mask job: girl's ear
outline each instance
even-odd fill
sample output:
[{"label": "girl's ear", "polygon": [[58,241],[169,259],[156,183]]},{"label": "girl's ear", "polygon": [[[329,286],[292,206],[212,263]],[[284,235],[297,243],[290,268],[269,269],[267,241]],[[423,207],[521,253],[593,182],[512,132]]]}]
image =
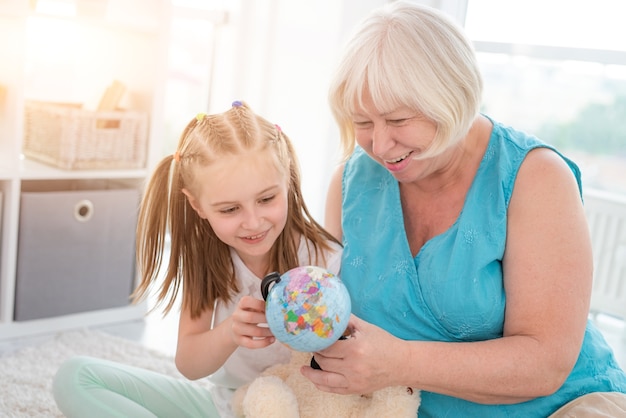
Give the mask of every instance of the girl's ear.
[{"label": "girl's ear", "polygon": [[183,188],[182,192],[186,197],[189,203],[196,212],[200,218],[204,219],[208,219],[207,218],[197,200],[187,189]]}]

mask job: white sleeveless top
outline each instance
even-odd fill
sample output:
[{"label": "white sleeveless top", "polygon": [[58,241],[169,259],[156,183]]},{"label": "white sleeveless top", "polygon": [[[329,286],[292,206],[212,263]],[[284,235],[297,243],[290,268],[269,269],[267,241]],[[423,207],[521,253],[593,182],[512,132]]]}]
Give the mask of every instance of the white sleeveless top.
[{"label": "white sleeveless top", "polygon": [[[212,390],[214,402],[220,413],[221,418],[233,416],[230,406],[233,390],[255,379],[260,373],[271,365],[288,362],[291,350],[278,341],[269,346],[261,349],[251,349],[239,347],[233,352],[224,365],[208,378],[216,387]],[[237,253],[231,247],[231,254],[240,291],[229,303],[216,302],[213,312],[211,329],[219,324],[232,315],[239,300],[246,295],[262,299],[260,285],[262,278],[258,277],[247,268]],[[325,252],[326,265],[316,264],[314,255],[310,260],[306,241],[302,238],[298,250],[299,265],[318,265],[325,268],[334,274],[339,275],[341,256],[341,248],[338,244],[330,242],[333,252]]]}]

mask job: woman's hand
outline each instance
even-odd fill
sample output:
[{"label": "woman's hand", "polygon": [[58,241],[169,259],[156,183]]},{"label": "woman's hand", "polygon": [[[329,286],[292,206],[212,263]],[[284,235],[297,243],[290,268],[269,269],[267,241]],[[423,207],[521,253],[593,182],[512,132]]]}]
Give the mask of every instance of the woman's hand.
[{"label": "woman's hand", "polygon": [[315,354],[315,359],[322,370],[317,370],[307,366],[302,367],[301,372],[306,377],[319,389],[323,391],[342,394],[361,394],[370,393],[381,388],[401,384],[393,379],[399,375],[394,372],[397,359],[405,358],[400,363],[408,360],[398,351],[402,349],[402,341],[383,330],[352,315],[348,327],[350,335],[347,339],[338,341],[330,347]]},{"label": "woman's hand", "polygon": [[247,348],[262,348],[271,345],[275,339],[268,327],[265,312],[265,301],[257,299],[250,296],[244,296],[239,301],[236,308],[231,317],[232,321],[231,326],[231,336],[234,343]]}]

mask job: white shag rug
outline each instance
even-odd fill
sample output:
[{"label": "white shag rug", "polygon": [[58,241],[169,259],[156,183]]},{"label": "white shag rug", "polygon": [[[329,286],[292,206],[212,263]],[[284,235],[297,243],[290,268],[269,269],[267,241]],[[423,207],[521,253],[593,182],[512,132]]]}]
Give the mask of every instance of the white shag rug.
[{"label": "white shag rug", "polygon": [[23,348],[9,355],[0,357],[0,418],[64,417],[55,405],[51,390],[53,375],[64,360],[77,355],[87,355],[107,359],[148,369],[164,374],[182,378],[175,366],[173,358],[154,350],[149,349],[136,342],[102,332],[89,330],[82,330],[61,333],[40,345]]}]

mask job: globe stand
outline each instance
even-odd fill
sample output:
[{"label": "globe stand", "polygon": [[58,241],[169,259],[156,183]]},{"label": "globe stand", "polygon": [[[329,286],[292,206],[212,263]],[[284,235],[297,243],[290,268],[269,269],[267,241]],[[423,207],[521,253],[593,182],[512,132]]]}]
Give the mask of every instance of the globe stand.
[{"label": "globe stand", "polygon": [[[321,368],[313,356],[311,359],[310,366],[311,367],[314,369],[318,370],[322,370]],[[345,340],[347,339],[349,335],[348,330],[346,330],[344,334],[340,337],[339,336],[339,340]]]},{"label": "globe stand", "polygon": [[266,301],[269,293],[270,285],[278,283],[281,281],[281,275],[277,272],[271,272],[264,277],[261,282],[261,291],[264,301]]}]

